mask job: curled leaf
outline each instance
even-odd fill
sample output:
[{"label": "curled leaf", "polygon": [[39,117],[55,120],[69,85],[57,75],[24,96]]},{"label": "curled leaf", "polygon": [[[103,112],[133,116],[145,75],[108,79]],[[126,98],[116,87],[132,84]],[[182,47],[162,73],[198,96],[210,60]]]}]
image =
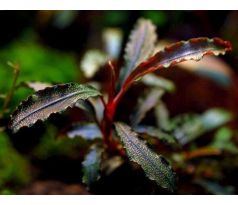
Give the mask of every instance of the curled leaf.
[{"label": "curled leaf", "polygon": [[120,73],[119,84],[121,85],[128,76],[136,66],[149,57],[150,57],[154,50],[155,45],[157,38],[156,31],[156,27],[152,24],[150,20],[143,19],[139,19],[135,26],[135,28],[131,33],[129,41],[126,46],[124,58],[125,62],[125,67],[122,68]]},{"label": "curled leaf", "polygon": [[174,191],[175,187],[175,175],[171,167],[167,161],[160,155],[158,155],[150,150],[143,141],[142,141],[138,139],[138,135],[136,132],[132,131],[130,127],[127,125],[122,123],[117,122],[115,125],[117,133],[120,137],[124,145],[128,155],[131,160],[137,163],[142,167],[146,174],[151,180],[155,180],[158,185],[171,191]]},{"label": "curled leaf", "polygon": [[124,85],[127,87],[132,82],[138,79],[148,73],[150,73],[161,68],[167,68],[174,65],[184,61],[191,60],[199,61],[203,56],[208,55],[215,55],[224,54],[226,52],[231,50],[231,46],[230,42],[217,38],[210,39],[201,37],[202,38],[194,38],[187,41],[182,41],[171,45],[167,47],[163,50],[158,52],[153,56],[144,62],[143,62],[136,67],[128,77]]},{"label": "curled leaf", "polygon": [[82,85],[75,83],[69,83],[65,84],[57,85],[39,91],[32,95],[25,101],[21,103],[11,117],[11,120],[9,124],[10,129],[14,132],[18,131],[21,127],[33,125],[36,121],[40,120],[44,120],[48,118],[50,114],[60,112],[64,110],[69,107],[72,107],[79,99],[84,100],[90,97],[100,96],[100,93],[96,89],[90,86]]}]

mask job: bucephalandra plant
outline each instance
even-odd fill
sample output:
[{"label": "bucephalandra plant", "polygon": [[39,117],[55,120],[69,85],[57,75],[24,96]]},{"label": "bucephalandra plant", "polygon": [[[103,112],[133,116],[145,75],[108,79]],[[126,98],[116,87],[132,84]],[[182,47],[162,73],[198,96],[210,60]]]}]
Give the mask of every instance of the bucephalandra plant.
[{"label": "bucephalandra plant", "polygon": [[[118,71],[114,64],[109,61],[109,77],[108,81],[107,98],[97,89],[89,85],[83,85],[76,83],[71,83],[55,85],[36,92],[20,104],[16,110],[12,115],[9,127],[16,133],[20,128],[31,126],[39,120],[46,120],[53,113],[63,112],[68,107],[76,106],[82,109],[92,116],[96,124],[85,125],[79,124],[75,131],[69,133],[69,137],[76,135],[85,135],[85,130],[90,131],[86,135],[91,138],[102,136],[104,147],[93,145],[83,163],[84,171],[83,182],[89,185],[99,178],[99,173],[101,156],[103,152],[114,153],[124,156],[128,155],[129,159],[139,164],[146,174],[148,178],[155,181],[160,186],[172,192],[175,190],[176,185],[175,175],[170,165],[162,156],[151,150],[143,140],[138,138],[139,134],[136,133],[144,130],[152,135],[158,135],[158,140],[162,139],[170,143],[180,139],[170,138],[170,135],[154,127],[147,128],[139,125],[146,112],[157,105],[164,92],[173,89],[173,85],[169,84],[165,79],[160,79],[159,84],[148,81],[150,79],[142,77],[148,74],[148,77],[159,79],[158,75],[154,77],[151,73],[159,69],[166,69],[181,62],[189,60],[199,61],[204,55],[224,55],[227,51],[231,51],[231,44],[227,41],[217,38],[210,39],[204,37],[191,39],[187,41],[178,42],[168,46],[154,54],[156,42],[157,42],[156,27],[148,20],[140,18],[131,34],[125,50],[124,61],[123,67]],[[146,96],[146,100],[139,103],[146,102],[145,106],[138,109],[135,115],[132,115],[131,126],[121,122],[114,122],[116,111],[121,100],[129,88],[140,79],[149,87],[149,91]],[[100,100],[103,106],[103,116],[101,120],[97,115],[95,106],[92,102],[92,98]],[[176,136],[176,129],[169,127],[164,122],[162,130],[168,130],[171,134]],[[197,123],[195,129],[204,127],[206,125]],[[159,110],[163,104],[161,103],[157,110],[159,114],[164,110]],[[218,123],[226,122],[230,116],[226,116],[223,121]],[[220,111],[213,111],[219,114]],[[201,121],[205,119],[203,115]],[[155,85],[150,87],[151,84]]]}]

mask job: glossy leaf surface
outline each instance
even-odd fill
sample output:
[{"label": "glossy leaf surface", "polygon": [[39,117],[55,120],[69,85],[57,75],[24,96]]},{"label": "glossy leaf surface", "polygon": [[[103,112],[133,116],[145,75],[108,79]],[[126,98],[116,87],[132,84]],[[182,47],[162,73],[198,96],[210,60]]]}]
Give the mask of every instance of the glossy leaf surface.
[{"label": "glossy leaf surface", "polygon": [[167,47],[163,50],[158,52],[153,56],[147,60],[138,65],[136,69],[129,75],[124,85],[127,87],[132,82],[138,79],[148,73],[153,72],[161,68],[167,68],[171,66],[184,61],[191,60],[199,61],[203,56],[208,55],[215,55],[224,54],[226,52],[231,50],[231,46],[230,42],[221,40],[220,38],[215,38],[211,39],[201,37],[203,38],[194,38],[187,41],[182,41],[171,45]]}]

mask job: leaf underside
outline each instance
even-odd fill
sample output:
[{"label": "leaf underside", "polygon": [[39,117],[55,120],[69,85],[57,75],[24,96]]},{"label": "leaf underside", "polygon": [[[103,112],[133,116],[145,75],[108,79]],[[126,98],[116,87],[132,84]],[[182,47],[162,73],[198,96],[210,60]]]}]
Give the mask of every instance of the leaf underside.
[{"label": "leaf underside", "polygon": [[132,72],[128,77],[124,85],[124,86],[128,86],[132,82],[139,79],[139,78],[148,73],[154,72],[156,70],[162,68],[166,68],[184,61],[191,60],[200,61],[203,56],[208,55],[216,55],[216,56],[220,54],[224,55],[228,51],[232,50],[230,42],[221,40],[223,39],[217,38],[210,39],[208,38],[202,37],[200,38],[194,38],[187,41],[182,41],[171,45],[167,47],[163,50],[158,52],[153,56],[147,60],[138,65]]},{"label": "leaf underside", "polygon": [[18,131],[22,127],[27,126],[31,126],[39,120],[44,120],[48,118],[50,114],[60,112],[64,110],[69,107],[72,107],[79,99],[84,100],[90,97],[95,97],[101,94],[94,88],[90,86],[77,84],[78,83],[68,83],[64,84],[57,85],[41,90],[30,96],[27,100],[22,102],[17,108],[15,112],[12,114],[11,119],[9,126],[14,132]]},{"label": "leaf underside", "polygon": [[138,139],[138,135],[136,132],[132,131],[130,127],[126,124],[117,122],[115,125],[117,133],[120,137],[123,143],[128,155],[130,159],[131,160],[139,164],[145,172],[149,179],[154,180],[156,181],[158,185],[162,187],[171,191],[174,191],[175,187],[175,175],[171,167],[167,161],[160,155],[158,155],[150,150],[143,141]]},{"label": "leaf underside", "polygon": [[129,40],[126,46],[124,58],[125,62],[125,66],[121,69],[119,81],[120,86],[125,80],[134,68],[149,57],[151,56],[154,50],[156,41],[157,40],[156,27],[152,24],[150,20],[143,19],[139,19],[135,26],[134,30],[132,30]]}]

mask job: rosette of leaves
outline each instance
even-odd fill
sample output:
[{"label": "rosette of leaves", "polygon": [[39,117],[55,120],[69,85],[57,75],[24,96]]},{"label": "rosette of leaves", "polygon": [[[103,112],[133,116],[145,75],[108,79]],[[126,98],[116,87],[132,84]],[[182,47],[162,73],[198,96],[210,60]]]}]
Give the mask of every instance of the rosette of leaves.
[{"label": "rosette of leaves", "polygon": [[[129,159],[139,164],[148,178],[155,181],[159,186],[171,191],[175,191],[175,175],[169,162],[156,151],[151,150],[139,137],[135,130],[147,112],[160,102],[162,104],[161,97],[165,91],[173,92],[175,87],[171,81],[150,74],[159,69],[166,69],[183,61],[192,60],[199,61],[204,55],[215,55],[224,54],[231,49],[231,44],[227,41],[217,38],[210,39],[205,37],[191,39],[187,41],[183,41],[172,44],[153,54],[157,39],[156,28],[150,20],[143,19],[139,19],[130,35],[129,40],[126,46],[124,57],[124,63],[121,69],[115,68],[116,64],[109,61],[109,68],[106,73],[108,77],[106,89],[98,91],[98,90],[88,85],[83,85],[76,83],[71,83],[49,87],[43,90],[38,91],[20,104],[11,117],[10,128],[15,132],[25,126],[29,127],[39,120],[44,120],[48,118],[51,113],[61,112],[68,107],[76,106],[82,109],[94,119],[95,123],[90,125],[80,124],[69,132],[72,139],[76,136],[87,138],[92,141],[92,144],[98,143],[91,139],[100,138],[99,143],[105,146],[100,146],[94,145],[87,154],[83,163],[83,182],[89,186],[95,182],[99,177],[101,167],[102,153],[105,152],[112,156],[119,155],[124,158],[128,155]],[[140,79],[150,90],[146,96],[145,106],[141,100],[142,107],[135,112],[132,116],[132,127],[120,122],[115,122],[116,134],[113,131],[114,118],[119,103],[124,95],[131,86]],[[161,132],[155,129],[150,129],[151,133],[161,136]],[[162,138],[169,138],[169,135],[164,134]],[[145,77],[148,73],[150,77]],[[161,140],[160,136],[157,140]],[[174,140],[172,136],[170,140]]]}]

